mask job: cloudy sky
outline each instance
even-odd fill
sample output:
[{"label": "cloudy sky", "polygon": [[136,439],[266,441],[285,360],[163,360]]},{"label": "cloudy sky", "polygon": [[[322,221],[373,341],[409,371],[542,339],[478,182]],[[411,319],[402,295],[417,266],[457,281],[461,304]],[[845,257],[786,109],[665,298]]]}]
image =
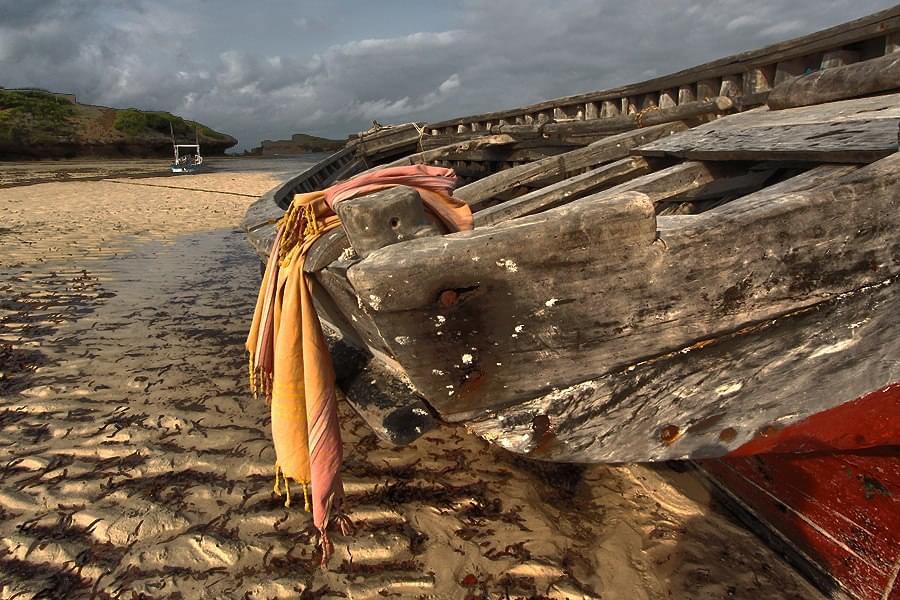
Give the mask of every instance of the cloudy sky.
[{"label": "cloudy sky", "polygon": [[893,2],[873,0],[666,0],[439,0],[252,0],[0,0],[0,85],[10,87],[32,86],[77,93],[80,101],[111,106],[166,110],[200,121],[240,138],[240,148],[249,148],[265,138],[282,138],[299,131],[339,138],[367,128],[373,118],[383,122],[440,119],[512,107],[554,97],[630,83],[809,32],[887,8]]}]

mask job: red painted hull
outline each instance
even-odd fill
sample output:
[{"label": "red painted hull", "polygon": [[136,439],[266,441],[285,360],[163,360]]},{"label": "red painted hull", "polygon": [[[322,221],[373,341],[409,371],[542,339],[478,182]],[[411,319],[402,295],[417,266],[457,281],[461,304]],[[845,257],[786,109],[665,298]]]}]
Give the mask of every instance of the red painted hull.
[{"label": "red painted hull", "polygon": [[741,503],[748,513],[776,532],[825,574],[826,592],[866,600],[900,600],[900,412],[900,385],[894,384],[859,399],[777,431],[766,432],[722,459],[702,461],[699,466]]},{"label": "red painted hull", "polygon": [[729,453],[728,457],[734,457],[774,453],[799,453],[855,450],[887,446],[900,446],[900,382],[896,382],[855,400],[811,416],[781,429],[760,432],[755,438]]}]

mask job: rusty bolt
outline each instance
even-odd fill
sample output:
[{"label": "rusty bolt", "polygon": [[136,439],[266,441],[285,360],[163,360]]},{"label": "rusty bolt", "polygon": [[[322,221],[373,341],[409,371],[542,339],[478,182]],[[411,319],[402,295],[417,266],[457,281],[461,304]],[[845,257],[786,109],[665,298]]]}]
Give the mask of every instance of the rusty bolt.
[{"label": "rusty bolt", "polygon": [[458,293],[453,290],[444,290],[440,295],[438,300],[440,305],[445,308],[455,305],[458,301]]},{"label": "rusty bolt", "polygon": [[737,433],[735,429],[731,427],[727,427],[720,432],[719,437],[720,441],[726,443],[730,443],[736,439]]},{"label": "rusty bolt", "polygon": [[659,437],[662,442],[667,445],[671,444],[679,438],[681,434],[679,427],[671,424],[663,427],[659,433]]}]

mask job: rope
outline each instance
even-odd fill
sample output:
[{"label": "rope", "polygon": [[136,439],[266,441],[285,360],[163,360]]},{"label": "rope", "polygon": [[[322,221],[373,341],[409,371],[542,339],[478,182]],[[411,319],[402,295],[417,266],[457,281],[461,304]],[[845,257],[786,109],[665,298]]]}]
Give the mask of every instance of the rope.
[{"label": "rope", "polygon": [[413,122],[412,124],[416,129],[419,135],[417,145],[419,153],[424,151],[422,143],[423,138],[427,135],[425,127],[420,127],[417,123]]},{"label": "rope", "polygon": [[637,127],[640,128],[644,127],[643,119],[646,114],[651,112],[660,110],[658,106],[650,106],[638,112],[635,116]]}]

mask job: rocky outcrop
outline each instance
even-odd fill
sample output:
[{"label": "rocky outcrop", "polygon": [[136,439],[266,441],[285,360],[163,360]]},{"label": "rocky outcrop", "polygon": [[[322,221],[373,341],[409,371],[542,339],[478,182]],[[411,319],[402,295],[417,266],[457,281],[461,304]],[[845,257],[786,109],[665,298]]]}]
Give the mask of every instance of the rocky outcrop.
[{"label": "rocky outcrop", "polygon": [[69,94],[59,94],[38,90],[8,90],[0,88],[0,160],[93,157],[97,158],[154,157],[165,158],[172,155],[171,132],[179,143],[192,143],[198,137],[203,155],[220,155],[237,143],[235,138],[200,124],[166,112],[141,111],[134,109],[118,109],[77,103],[75,97]]},{"label": "rocky outcrop", "polygon": [[251,154],[267,156],[292,155],[327,152],[334,152],[345,146],[346,140],[336,140],[314,136],[307,134],[299,133],[294,135],[288,140],[263,140],[260,146],[251,150]]}]

